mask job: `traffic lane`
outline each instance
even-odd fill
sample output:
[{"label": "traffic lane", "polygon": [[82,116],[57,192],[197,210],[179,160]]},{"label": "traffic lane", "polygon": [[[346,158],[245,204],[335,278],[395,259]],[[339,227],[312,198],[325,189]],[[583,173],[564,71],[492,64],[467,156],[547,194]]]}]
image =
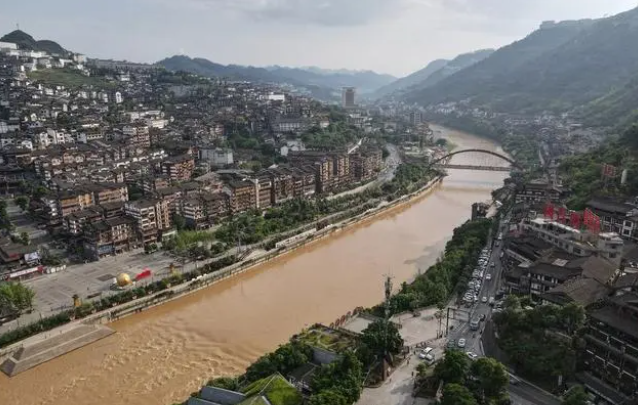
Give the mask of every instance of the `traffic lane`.
[{"label": "traffic lane", "polygon": [[524,381],[521,381],[517,384],[508,384],[508,391],[515,396],[537,405],[561,405],[561,401],[552,395],[529,384]]}]

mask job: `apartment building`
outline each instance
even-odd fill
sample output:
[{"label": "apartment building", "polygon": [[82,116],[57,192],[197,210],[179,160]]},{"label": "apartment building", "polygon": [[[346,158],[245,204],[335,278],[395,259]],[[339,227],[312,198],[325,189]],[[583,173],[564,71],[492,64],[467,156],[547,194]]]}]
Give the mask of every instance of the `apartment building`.
[{"label": "apartment building", "polygon": [[58,217],[56,216],[65,217],[72,213],[77,212],[94,205],[95,203],[93,193],[81,190],[69,190],[60,192],[56,197],[56,207],[55,211],[49,214],[54,214],[53,217]]},{"label": "apartment building", "polygon": [[83,210],[72,213],[65,217],[63,225],[66,231],[70,234],[75,236],[80,235],[83,231],[86,224],[98,222],[102,220],[103,218],[102,214],[91,208],[88,208]]},{"label": "apartment building", "polygon": [[320,194],[322,193],[326,193],[332,190],[334,182],[333,179],[334,168],[333,165],[333,160],[325,157],[316,162],[315,163],[315,174],[316,192]]},{"label": "apartment building", "polygon": [[579,230],[552,220],[538,217],[533,219],[526,218],[519,225],[520,230],[528,234],[538,238],[573,255],[583,257],[593,255],[597,255],[616,263],[620,262],[624,244],[623,240],[615,233],[610,232],[597,234]]},{"label": "apartment building", "polygon": [[97,260],[106,256],[119,254],[130,250],[138,245],[134,230],[134,220],[126,217],[119,217],[117,218],[112,218],[88,224],[84,228],[84,246],[87,257]]},{"label": "apartment building", "polygon": [[352,179],[350,161],[350,155],[343,153],[345,154],[336,154],[332,156],[333,162],[333,171],[334,187],[339,188],[343,187],[350,183]]},{"label": "apartment building", "polygon": [[629,399],[638,397],[638,293],[628,293],[613,297],[596,306],[588,311],[589,318],[584,337],[586,344],[582,359],[587,371],[578,375],[578,379],[585,385],[588,390],[609,403],[618,405],[632,403]]},{"label": "apartment building", "polygon": [[[596,256],[584,257],[569,257],[560,253],[555,253],[530,265],[525,264],[505,273],[504,277],[511,293],[528,294],[535,302],[552,301],[548,295],[555,291],[557,287],[576,279],[591,279],[601,286],[610,286],[619,275],[619,267],[614,263]],[[605,289],[598,289],[594,283],[589,284],[585,283],[587,288],[591,288],[590,292],[605,291]]]},{"label": "apartment building", "polygon": [[191,179],[195,166],[195,159],[189,155],[181,155],[183,156],[168,159],[162,162],[161,165],[162,173],[173,181],[187,181]]},{"label": "apartment building", "polygon": [[594,198],[587,203],[587,207],[600,218],[601,230],[608,232],[613,232],[618,233],[623,239],[631,239],[635,238],[636,229],[638,229],[638,206],[629,203],[625,203],[611,198]]},{"label": "apartment building", "polygon": [[230,214],[234,214],[253,209],[257,207],[257,187],[253,182],[244,180],[232,180],[227,182],[222,191],[228,196],[229,202]]},{"label": "apartment building", "polygon": [[127,186],[124,184],[119,184],[115,183],[113,184],[104,183],[100,184],[86,184],[81,187],[93,193],[94,198],[93,198],[95,205],[117,202],[125,202],[129,199]]},{"label": "apartment building", "polygon": [[382,164],[382,151],[377,149],[371,149],[367,150],[360,150],[350,155],[350,164],[353,169],[353,177],[356,182],[368,181],[375,177],[377,173],[381,168]]},{"label": "apartment building", "polygon": [[227,216],[229,211],[229,199],[227,195],[223,193],[211,193],[203,192],[199,194],[191,196],[183,200],[181,211],[186,223],[189,228],[198,230],[203,229],[207,229],[218,223],[223,218]]},{"label": "apartment building", "polygon": [[273,182],[270,173],[263,171],[257,174],[256,182],[258,191],[257,192],[257,208],[264,210],[269,208],[273,205],[272,201],[273,197]]},{"label": "apartment building", "polygon": [[158,241],[161,236],[161,232],[171,228],[170,213],[167,201],[151,199],[149,200],[141,200],[129,202],[125,204],[125,211],[127,215],[134,219],[135,223],[135,230],[139,239],[144,246]]},{"label": "apartment building", "polygon": [[546,179],[535,179],[525,184],[519,189],[517,189],[515,199],[516,203],[523,203],[531,205],[541,205],[548,202],[556,203],[560,202],[563,192],[562,187],[553,183]]},{"label": "apartment building", "polygon": [[134,147],[147,148],[151,147],[149,126],[141,123],[136,123],[132,125],[123,126],[122,133],[127,144]]}]

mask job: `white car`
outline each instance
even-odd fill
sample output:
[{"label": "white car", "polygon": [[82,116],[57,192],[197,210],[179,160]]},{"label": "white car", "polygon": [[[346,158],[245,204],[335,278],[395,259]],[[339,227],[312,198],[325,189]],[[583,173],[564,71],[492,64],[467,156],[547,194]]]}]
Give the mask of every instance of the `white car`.
[{"label": "white car", "polygon": [[489,272],[486,276],[486,280],[488,281],[491,280],[492,277],[490,273]]},{"label": "white car", "polygon": [[463,338],[462,338],[458,340],[457,345],[460,348],[464,348],[466,344],[466,340]]},{"label": "white car", "polygon": [[466,351],[466,355],[472,360],[476,360],[479,356],[476,353],[469,351],[467,353]]},{"label": "white car", "polygon": [[488,302],[488,298],[485,296],[483,296],[481,300],[482,303],[486,303]]}]

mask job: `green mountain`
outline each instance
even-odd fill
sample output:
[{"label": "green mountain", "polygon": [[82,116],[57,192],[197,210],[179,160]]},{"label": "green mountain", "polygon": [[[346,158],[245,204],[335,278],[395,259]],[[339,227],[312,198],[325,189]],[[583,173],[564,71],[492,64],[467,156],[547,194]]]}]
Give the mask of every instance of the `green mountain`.
[{"label": "green mountain", "polygon": [[638,121],[638,72],[623,85],[613,89],[603,96],[598,98],[575,110],[574,115],[578,116],[586,125],[612,127],[625,128]]},{"label": "green mountain", "polygon": [[460,71],[478,63],[492,55],[496,51],[493,49],[485,49],[469,53],[459,55],[444,66],[426,78],[426,80],[416,84],[414,90],[427,88],[435,85],[446,78]]},{"label": "green mountain", "polygon": [[387,96],[397,91],[405,89],[424,81],[431,75],[440,69],[446,66],[449,62],[448,60],[440,59],[431,62],[424,68],[405,77],[399,79],[377,90],[373,95],[376,98]]},{"label": "green mountain", "polygon": [[448,77],[431,87],[414,91],[406,95],[407,100],[424,104],[429,104],[470,99],[475,105],[487,105],[498,111],[534,112],[549,109],[564,111],[602,96],[612,88],[614,83],[626,81],[630,70],[638,66],[638,52],[632,52],[630,45],[638,33],[638,27],[630,22],[636,19],[637,10],[633,10],[614,17],[598,20],[569,21],[560,23],[546,22],[537,30],[525,38],[498,50],[481,62]]},{"label": "green mountain", "polygon": [[185,56],[174,56],[156,63],[169,70],[178,71],[184,71],[208,77],[221,77],[236,80],[244,80],[258,82],[285,83],[312,89],[332,90],[336,95],[342,87],[351,86],[356,87],[360,93],[371,92],[395,80],[393,76],[381,74],[369,71],[324,71],[320,72],[315,69],[311,70],[273,66],[266,68],[247,66],[218,64],[202,58],[192,58]]},{"label": "green mountain", "polygon": [[0,42],[5,42],[16,43],[20,49],[39,51],[43,51],[53,55],[67,56],[69,52],[57,43],[50,40],[40,40],[38,41],[28,34],[20,30],[16,30],[8,34],[7,34],[0,38]]}]

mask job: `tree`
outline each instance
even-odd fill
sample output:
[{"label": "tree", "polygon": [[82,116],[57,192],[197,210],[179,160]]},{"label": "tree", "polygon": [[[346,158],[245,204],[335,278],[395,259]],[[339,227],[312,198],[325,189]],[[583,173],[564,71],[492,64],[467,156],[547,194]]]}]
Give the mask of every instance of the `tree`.
[{"label": "tree", "polygon": [[435,366],[434,374],[439,380],[443,380],[447,384],[463,384],[467,376],[469,368],[469,360],[463,352],[456,350],[453,350],[446,352],[444,359]]},{"label": "tree", "polygon": [[441,405],[478,405],[477,401],[472,394],[469,389],[459,384],[451,383],[453,384],[446,384],[443,389],[443,393],[442,398],[440,402]]},{"label": "tree", "polygon": [[17,196],[14,201],[16,205],[18,205],[21,209],[22,211],[26,211],[29,201],[27,197],[23,196]]},{"label": "tree", "polygon": [[21,232],[19,238],[21,243],[28,246],[30,243],[30,238],[28,233],[26,232]]},{"label": "tree", "polygon": [[352,351],[346,351],[339,359],[329,364],[322,366],[315,374],[311,383],[313,393],[320,393],[326,391],[335,391],[342,395],[346,400],[348,404],[354,403],[359,399],[361,391],[361,385],[363,378],[362,364],[357,357]]},{"label": "tree", "polygon": [[501,395],[507,386],[508,382],[508,377],[504,366],[496,360],[491,358],[481,358],[471,364],[470,371],[473,377],[475,377],[479,385],[479,394],[484,398],[492,399],[497,398]]},{"label": "tree", "polygon": [[509,310],[516,311],[520,310],[522,307],[519,298],[514,295],[508,295],[505,300],[503,305],[505,309]]},{"label": "tree", "polygon": [[386,354],[393,355],[399,354],[403,347],[403,341],[398,330],[394,324],[388,321],[380,320],[372,323],[364,331],[361,337],[362,344],[368,347],[374,355],[383,358]]},{"label": "tree", "polygon": [[325,390],[311,396],[308,403],[310,405],[349,405],[347,400],[339,391],[333,390]]},{"label": "tree", "polygon": [[578,385],[570,389],[567,394],[563,397],[562,405],[587,405],[590,400],[589,396],[583,387]]},{"label": "tree", "polygon": [[178,231],[185,229],[186,225],[185,220],[183,216],[177,214],[173,214],[172,218],[171,218],[173,223]]},{"label": "tree", "polygon": [[586,317],[585,311],[583,307],[575,303],[570,303],[561,308],[561,318],[565,328],[568,334],[571,335],[579,329],[583,327]]},{"label": "tree", "polygon": [[10,310],[25,311],[33,309],[33,303],[35,296],[35,292],[30,288],[19,283],[12,282],[0,284],[0,310]]}]

